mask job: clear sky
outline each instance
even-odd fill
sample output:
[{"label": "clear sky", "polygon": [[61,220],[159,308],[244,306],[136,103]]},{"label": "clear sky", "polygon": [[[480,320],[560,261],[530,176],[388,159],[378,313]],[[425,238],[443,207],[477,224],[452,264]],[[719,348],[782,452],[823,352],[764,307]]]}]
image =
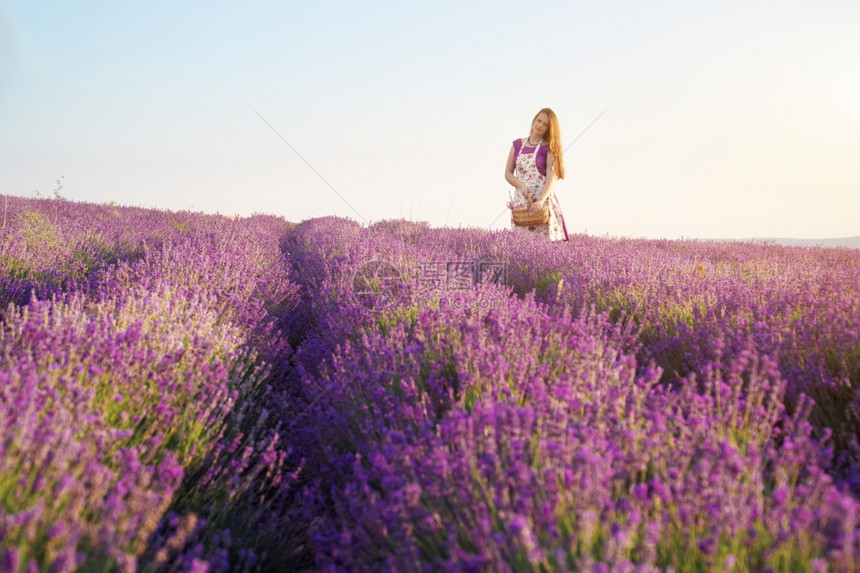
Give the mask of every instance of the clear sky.
[{"label": "clear sky", "polygon": [[[566,146],[602,111],[609,109],[565,154],[567,177],[556,189],[571,232],[655,238],[838,237],[860,235],[860,3],[856,0],[630,1],[298,1],[0,1],[0,194],[50,196],[60,176],[68,199],[227,214],[273,213],[292,221],[332,214],[370,222],[403,216],[435,225],[506,228],[505,206],[510,188],[502,175],[512,139],[527,135],[532,117],[544,105],[555,109]],[[336,193],[284,142],[278,133],[326,179]]]}]

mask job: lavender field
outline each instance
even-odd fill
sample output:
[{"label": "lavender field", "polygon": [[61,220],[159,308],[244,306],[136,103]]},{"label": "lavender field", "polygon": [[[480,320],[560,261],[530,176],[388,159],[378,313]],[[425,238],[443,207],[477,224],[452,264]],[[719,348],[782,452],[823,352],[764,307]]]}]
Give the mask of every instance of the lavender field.
[{"label": "lavender field", "polygon": [[508,231],[433,228],[421,223],[388,220],[365,227],[346,219],[320,218],[293,225],[273,216],[238,218],[7,196],[0,240],[2,380],[0,384],[0,571],[827,571],[860,571],[860,250],[788,247],[747,243],[627,240],[574,236],[568,244],[553,244]]}]

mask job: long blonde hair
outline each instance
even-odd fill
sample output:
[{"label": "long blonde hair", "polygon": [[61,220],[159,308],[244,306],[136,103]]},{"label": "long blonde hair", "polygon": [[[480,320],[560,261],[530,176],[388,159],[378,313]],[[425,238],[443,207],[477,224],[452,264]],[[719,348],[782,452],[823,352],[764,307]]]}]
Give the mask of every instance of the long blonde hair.
[{"label": "long blonde hair", "polygon": [[558,119],[554,112],[549,108],[543,108],[533,117],[532,126],[539,115],[542,113],[546,114],[549,120],[549,125],[546,133],[544,139],[549,141],[550,150],[555,158],[554,167],[554,171],[558,179],[563,179],[565,174],[562,157],[563,153]]}]

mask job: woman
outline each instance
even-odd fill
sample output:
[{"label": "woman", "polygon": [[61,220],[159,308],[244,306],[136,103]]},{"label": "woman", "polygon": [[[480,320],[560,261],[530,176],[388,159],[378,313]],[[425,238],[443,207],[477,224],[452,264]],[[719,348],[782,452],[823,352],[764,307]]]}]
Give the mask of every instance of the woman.
[{"label": "woman", "polygon": [[552,241],[565,241],[569,240],[561,208],[554,192],[554,185],[557,179],[564,179],[560,131],[557,117],[551,109],[545,107],[534,117],[529,136],[514,141],[508,156],[505,175],[506,180],[517,189],[508,206],[512,209],[528,209],[528,195],[532,198],[531,213],[536,213],[547,202],[549,206],[549,220],[547,224],[528,226],[515,226],[511,218],[512,228],[541,235]]}]

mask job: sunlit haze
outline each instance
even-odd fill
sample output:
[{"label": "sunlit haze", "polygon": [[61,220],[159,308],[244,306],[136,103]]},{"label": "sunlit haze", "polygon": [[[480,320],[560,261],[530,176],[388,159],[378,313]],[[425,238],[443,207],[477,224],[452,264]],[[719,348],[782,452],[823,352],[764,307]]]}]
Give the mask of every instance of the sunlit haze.
[{"label": "sunlit haze", "polygon": [[542,107],[551,107],[560,119],[568,177],[556,188],[570,232],[648,238],[841,237],[860,235],[860,34],[860,2],[852,1],[603,2],[439,2],[0,2],[0,194],[51,196],[61,177],[63,197],[73,200],[230,214],[272,213],[293,221],[334,214],[365,222],[404,217],[437,226],[507,228],[504,164],[513,138],[527,136],[532,117]]}]

